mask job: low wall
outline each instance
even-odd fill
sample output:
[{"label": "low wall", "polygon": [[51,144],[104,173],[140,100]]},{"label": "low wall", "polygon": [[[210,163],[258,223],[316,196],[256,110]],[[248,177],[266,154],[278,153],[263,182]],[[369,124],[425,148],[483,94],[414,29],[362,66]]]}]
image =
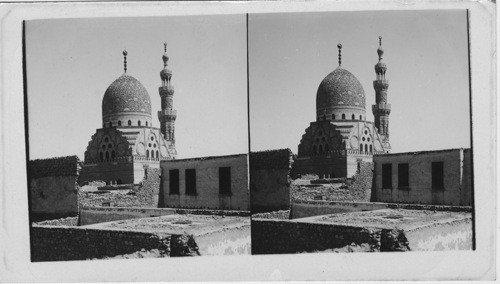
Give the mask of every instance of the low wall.
[{"label": "low wall", "polygon": [[221,230],[202,235],[194,236],[194,239],[199,249],[200,255],[238,255],[251,254],[251,242],[252,244],[250,224],[236,227],[226,228]]},{"label": "low wall", "polygon": [[469,217],[468,219],[459,220],[451,222],[441,223],[430,226],[405,231],[404,233],[409,243],[409,246],[412,251],[434,251],[457,250],[472,250],[472,236],[473,234],[472,221]]},{"label": "low wall", "polygon": [[367,243],[376,246],[377,242],[377,232],[370,231],[364,228],[313,223],[305,223],[283,220],[252,219],[251,225],[252,245],[252,254],[277,254],[321,251],[334,248],[340,248],[353,243],[358,244]]},{"label": "low wall", "polygon": [[82,207],[79,216],[79,225],[81,226],[114,221],[121,220],[141,218],[155,217],[176,214],[210,215],[239,216],[250,216],[250,211],[238,211],[216,210],[176,209],[178,208],[140,208],[118,207]]},{"label": "low wall", "polygon": [[388,206],[384,203],[360,202],[347,202],[325,201],[294,201],[292,204],[291,215],[291,219],[303,218],[306,217],[322,215],[341,213],[350,212],[371,211],[381,209],[386,209]]},{"label": "low wall", "polygon": [[132,231],[110,230],[88,229],[76,227],[34,226],[31,229],[31,260],[35,262],[40,261],[51,261],[82,260],[96,258],[110,257],[123,254],[129,254],[144,249],[149,250],[154,249],[158,249],[166,255],[170,255],[170,243],[172,236],[168,235],[161,236],[153,233],[136,232]]}]

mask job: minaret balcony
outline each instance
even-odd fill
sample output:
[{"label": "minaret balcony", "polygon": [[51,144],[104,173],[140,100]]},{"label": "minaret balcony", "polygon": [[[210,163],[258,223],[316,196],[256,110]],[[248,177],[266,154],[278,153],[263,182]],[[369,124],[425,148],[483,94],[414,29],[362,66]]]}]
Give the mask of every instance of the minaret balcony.
[{"label": "minaret balcony", "polygon": [[386,114],[390,114],[391,108],[391,104],[385,103],[378,103],[380,104],[376,104],[372,105],[372,111],[374,115],[377,114],[383,115]]},{"label": "minaret balcony", "polygon": [[158,111],[158,115],[161,116],[159,115],[165,116],[169,115],[170,116],[176,116],[176,110],[172,109],[166,109]]},{"label": "minaret balcony", "polygon": [[381,80],[374,80],[373,83],[374,88],[376,91],[381,90],[387,90],[389,86],[389,80],[383,79],[379,79]]}]

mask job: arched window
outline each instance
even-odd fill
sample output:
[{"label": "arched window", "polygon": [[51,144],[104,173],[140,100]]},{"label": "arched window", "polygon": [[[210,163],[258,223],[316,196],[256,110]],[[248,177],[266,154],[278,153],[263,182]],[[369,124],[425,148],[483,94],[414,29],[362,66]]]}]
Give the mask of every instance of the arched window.
[{"label": "arched window", "polygon": [[316,154],[317,153],[317,149],[315,144],[313,147],[313,154]]},{"label": "arched window", "polygon": [[361,142],[360,147],[360,152],[363,152],[363,145]]},{"label": "arched window", "polygon": [[342,118],[344,121],[346,117],[345,114],[342,114]]},{"label": "arched window", "polygon": [[107,150],[105,155],[106,157],[106,161],[109,161],[109,153]]},{"label": "arched window", "polygon": [[322,145],[319,145],[319,154],[322,154],[323,153],[323,149]]},{"label": "arched window", "polygon": [[352,120],[355,120],[355,116],[356,115],[352,114]]},{"label": "arched window", "polygon": [[100,159],[101,163],[104,159],[103,156],[103,152],[101,152],[99,153]]},{"label": "arched window", "polygon": [[326,153],[329,152],[329,145],[327,144],[325,144],[325,148],[324,148]]},{"label": "arched window", "polygon": [[149,160],[149,150],[146,150],[146,156]]},{"label": "arched window", "polygon": [[372,145],[369,146],[370,152],[371,154],[372,151]]},{"label": "arched window", "polygon": [[148,126],[148,122],[146,120],[145,125]]},{"label": "arched window", "polygon": [[332,114],[332,120],[335,120],[335,114]]},{"label": "arched window", "polygon": [[369,145],[365,144],[365,152],[368,152],[368,146]]},{"label": "arched window", "polygon": [[359,118],[359,120],[362,120],[362,115],[360,115]]},{"label": "arched window", "polygon": [[109,127],[112,127],[112,122],[109,122]]},{"label": "arched window", "polygon": [[116,151],[112,150],[111,155],[111,159],[114,160],[115,158],[115,152]]},{"label": "arched window", "polygon": [[159,161],[160,158],[159,153],[159,151],[156,151],[156,157]]},{"label": "arched window", "polygon": [[128,126],[131,126],[132,124],[131,120],[128,120]]},{"label": "arched window", "polygon": [[141,126],[141,121],[139,119],[138,123],[138,126]]},{"label": "arched window", "polygon": [[118,179],[116,183],[117,185],[121,185],[122,183],[121,179]]},{"label": "arched window", "polygon": [[118,121],[118,126],[121,126],[121,121]]}]

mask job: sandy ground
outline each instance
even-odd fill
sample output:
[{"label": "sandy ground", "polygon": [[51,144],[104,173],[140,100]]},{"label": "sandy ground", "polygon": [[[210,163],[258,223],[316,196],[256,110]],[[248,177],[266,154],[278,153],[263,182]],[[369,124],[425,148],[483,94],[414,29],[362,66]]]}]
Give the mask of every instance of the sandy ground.
[{"label": "sandy ground", "polygon": [[113,229],[157,232],[175,234],[180,234],[185,233],[194,235],[198,235],[216,231],[250,225],[250,217],[225,216],[207,215],[174,214],[165,216],[148,218],[132,219],[95,224],[86,226],[88,228],[94,228]]},{"label": "sandy ground", "polygon": [[424,210],[390,209],[384,209],[366,212],[358,212],[342,213],[296,219],[293,221],[316,223],[325,223],[349,226],[371,227],[378,228],[394,228],[407,230],[439,223],[456,221],[471,218],[471,213],[463,212],[436,211]]}]

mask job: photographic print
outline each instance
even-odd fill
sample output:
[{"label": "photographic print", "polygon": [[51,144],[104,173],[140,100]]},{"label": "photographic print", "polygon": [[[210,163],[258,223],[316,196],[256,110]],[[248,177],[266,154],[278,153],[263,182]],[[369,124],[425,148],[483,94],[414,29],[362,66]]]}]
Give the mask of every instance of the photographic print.
[{"label": "photographic print", "polygon": [[27,121],[29,149],[28,177],[29,181],[32,261],[70,260],[250,254],[250,227],[247,153],[248,149],[246,76],[246,15],[222,16],[189,16],[171,17],[33,20],[26,22]]},{"label": "photographic print", "polygon": [[468,15],[466,10],[393,11],[249,14],[249,61],[251,157],[252,252],[256,254],[345,252],[473,250],[474,246],[473,217],[473,180],[468,50]]}]

